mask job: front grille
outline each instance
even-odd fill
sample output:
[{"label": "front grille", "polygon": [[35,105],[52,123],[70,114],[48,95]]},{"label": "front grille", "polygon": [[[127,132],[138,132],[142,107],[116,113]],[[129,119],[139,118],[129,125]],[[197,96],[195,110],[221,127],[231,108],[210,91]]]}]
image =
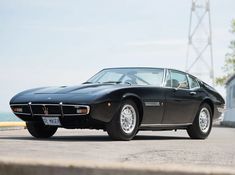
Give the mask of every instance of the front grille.
[{"label": "front grille", "polygon": [[[85,115],[89,113],[90,109],[90,107],[86,105],[80,105],[62,104],[63,103],[57,104],[34,104],[31,103],[27,104],[15,104],[11,105],[11,107],[14,113],[16,114],[41,116],[70,116]],[[22,108],[22,112],[18,112],[14,111],[14,108]],[[77,111],[88,111],[85,113],[80,113]],[[79,110],[80,109],[82,110]],[[87,110],[84,110],[85,109]]]},{"label": "front grille", "polygon": [[31,105],[32,111],[33,114],[36,115],[51,115],[49,114],[56,115],[60,115],[61,113],[61,109],[59,105],[33,105],[35,104]]},{"label": "front grille", "polygon": [[68,114],[73,114],[77,113],[77,108],[76,110],[75,106],[63,106],[63,112],[65,115]]}]

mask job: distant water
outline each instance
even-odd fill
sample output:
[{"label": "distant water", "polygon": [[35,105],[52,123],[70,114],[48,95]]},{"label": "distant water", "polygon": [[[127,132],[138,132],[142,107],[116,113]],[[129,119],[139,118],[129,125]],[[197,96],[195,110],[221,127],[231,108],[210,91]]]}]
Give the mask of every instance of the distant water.
[{"label": "distant water", "polygon": [[8,121],[22,121],[20,119],[16,117],[13,113],[7,112],[0,112],[0,122],[1,122],[5,121],[3,122]]}]

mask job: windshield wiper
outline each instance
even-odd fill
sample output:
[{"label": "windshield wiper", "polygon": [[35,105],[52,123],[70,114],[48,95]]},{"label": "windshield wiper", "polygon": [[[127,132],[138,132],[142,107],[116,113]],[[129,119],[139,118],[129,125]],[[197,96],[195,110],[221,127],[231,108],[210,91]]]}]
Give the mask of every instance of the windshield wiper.
[{"label": "windshield wiper", "polygon": [[119,84],[123,82],[120,81],[105,81],[107,82],[102,82],[103,84],[108,83],[115,84]]},{"label": "windshield wiper", "polygon": [[99,82],[91,82],[87,81],[87,82],[82,83],[85,84],[92,84],[96,83],[97,84],[102,84],[100,83],[105,84],[119,84],[123,82],[119,81],[113,81]]},{"label": "windshield wiper", "polygon": [[88,82],[81,83],[84,84],[93,84],[93,82],[92,82],[86,81]]}]

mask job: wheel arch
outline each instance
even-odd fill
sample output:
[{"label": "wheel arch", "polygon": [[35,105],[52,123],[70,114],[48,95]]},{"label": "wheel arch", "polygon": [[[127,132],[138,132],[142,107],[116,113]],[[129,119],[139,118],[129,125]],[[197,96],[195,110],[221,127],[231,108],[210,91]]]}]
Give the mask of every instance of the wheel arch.
[{"label": "wheel arch", "polygon": [[125,100],[129,99],[134,101],[137,106],[137,107],[139,114],[139,125],[142,123],[144,111],[143,110],[143,104],[141,99],[138,95],[131,93],[126,93],[128,94],[124,94],[122,97],[122,101]]},{"label": "wheel arch", "polygon": [[205,104],[205,103],[209,105],[211,109],[212,115],[213,118],[214,114],[214,105],[212,100],[208,98],[207,98],[203,100],[200,105]]}]

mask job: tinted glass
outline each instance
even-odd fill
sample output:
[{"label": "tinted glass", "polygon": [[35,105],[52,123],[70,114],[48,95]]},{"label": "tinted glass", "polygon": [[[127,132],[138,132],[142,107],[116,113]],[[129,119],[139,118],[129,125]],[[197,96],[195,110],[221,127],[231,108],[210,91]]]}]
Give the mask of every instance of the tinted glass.
[{"label": "tinted glass", "polygon": [[187,78],[186,74],[176,71],[169,71],[168,75],[167,76],[166,83],[166,87],[180,88],[183,89],[189,89],[189,87]]},{"label": "tinted glass", "polygon": [[128,84],[144,85],[148,85],[161,86],[163,78],[164,73],[164,69],[146,68],[147,69],[143,68],[114,68],[112,69],[107,69],[103,70],[87,81],[90,83],[105,83],[109,82],[110,83],[112,82]]},{"label": "tinted glass", "polygon": [[137,84],[141,85],[145,85],[147,83],[151,85],[153,85],[160,86],[162,82],[163,72],[163,71],[161,72],[137,72],[136,75],[138,78],[136,80]]},{"label": "tinted glass", "polygon": [[189,77],[189,85],[191,89],[197,88],[200,87],[196,79],[190,76]]},{"label": "tinted glass", "polygon": [[101,76],[98,80],[100,82],[108,82],[115,81],[119,81],[120,79],[123,75],[122,73],[116,72],[108,72],[110,73],[106,73]]}]

